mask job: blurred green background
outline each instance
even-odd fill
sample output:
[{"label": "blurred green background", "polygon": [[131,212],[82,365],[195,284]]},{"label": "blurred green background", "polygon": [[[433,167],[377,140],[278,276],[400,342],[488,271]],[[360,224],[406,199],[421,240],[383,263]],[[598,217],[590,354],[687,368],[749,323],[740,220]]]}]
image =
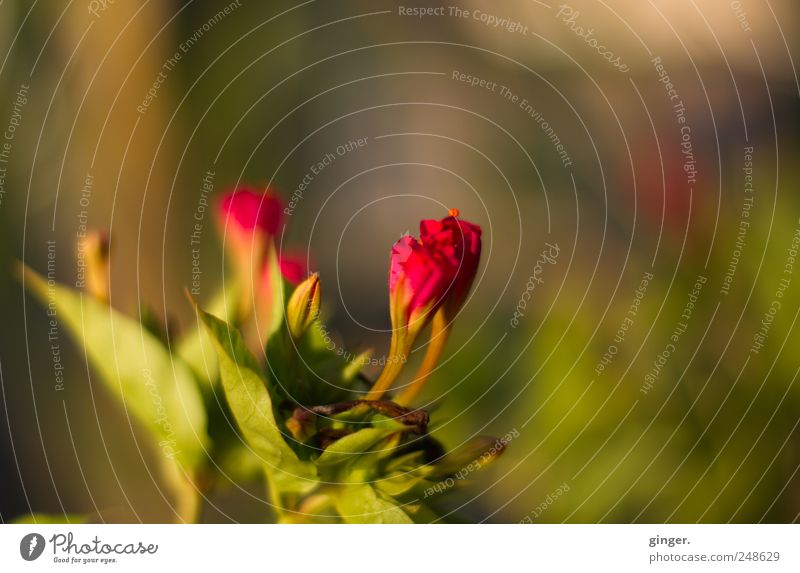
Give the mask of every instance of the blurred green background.
[{"label": "blurred green background", "polygon": [[[424,396],[435,403],[434,433],[452,447],[475,435],[518,433],[501,459],[451,502],[452,520],[506,522],[796,521],[800,516],[800,395],[797,316],[800,309],[800,269],[793,267],[793,239],[800,228],[798,169],[797,3],[787,0],[758,4],[718,1],[593,2],[458,2],[469,16],[407,16],[394,1],[64,3],[0,2],[0,131],[16,120],[0,202],[0,274],[2,402],[0,432],[0,517],[5,522],[27,512],[96,513],[105,521],[164,521],[170,511],[140,431],[99,385],[92,384],[82,354],[65,341],[65,391],[55,392],[45,310],[24,295],[9,269],[18,258],[45,273],[49,241],[55,241],[54,276],[75,283],[74,243],[80,224],[112,233],[112,305],[131,314],[145,306],[180,329],[192,316],[182,290],[192,282],[191,232],[202,214],[200,300],[207,300],[222,283],[221,246],[211,212],[203,212],[203,178],[212,170],[215,193],[241,182],[275,186],[287,202],[315,164],[331,153],[336,159],[315,175],[287,221],[284,249],[310,252],[312,268],[322,274],[324,318],[342,346],[353,352],[389,347],[387,278],[390,244],[425,218],[441,218],[451,206],[484,229],[484,256],[474,294],[458,319],[446,356]],[[258,483],[219,492],[207,521],[262,521],[270,518]],[[688,181],[682,126],[688,126],[697,180]],[[596,38],[629,67],[624,72],[606,62],[589,39]],[[517,327],[510,323],[532,275],[539,277]],[[681,318],[698,275],[706,279],[690,318]],[[646,272],[652,275],[634,317],[628,312]],[[676,92],[671,101],[653,59],[660,58]],[[556,261],[535,267],[547,243],[559,246]],[[752,193],[745,190],[746,148],[752,148]],[[686,124],[678,123],[673,105],[680,99],[686,107]],[[361,137],[367,144],[340,154],[336,148]],[[769,323],[762,349],[754,353],[754,336]],[[521,23],[514,30],[494,25],[488,16]],[[458,79],[462,73],[485,81],[485,88]],[[566,165],[551,135],[556,134],[571,162]],[[442,5],[406,1],[404,8]]]}]

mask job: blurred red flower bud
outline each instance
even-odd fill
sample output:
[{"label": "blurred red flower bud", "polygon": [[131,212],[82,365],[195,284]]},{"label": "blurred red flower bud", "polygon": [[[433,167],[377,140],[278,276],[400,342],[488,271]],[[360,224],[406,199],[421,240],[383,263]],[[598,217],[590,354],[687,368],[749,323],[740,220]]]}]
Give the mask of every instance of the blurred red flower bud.
[{"label": "blurred red flower bud", "polygon": [[265,193],[259,193],[248,187],[242,186],[225,194],[219,204],[219,213],[223,226],[228,228],[228,232],[249,232],[262,231],[270,236],[274,236],[278,231],[283,219],[283,201],[268,189]]},{"label": "blurred red flower bud", "polygon": [[[250,269],[263,266],[264,258],[268,252],[268,245],[279,231],[283,221],[284,203],[271,188],[259,193],[249,186],[241,186],[226,193],[221,199],[218,205],[218,216],[221,226],[225,231],[229,250],[236,266],[247,272],[246,277],[250,276]],[[308,270],[305,261],[305,253],[283,253],[279,255],[282,275],[293,284],[297,284],[308,276]]]},{"label": "blurred red flower bud", "polygon": [[[217,216],[225,238],[225,247],[237,277],[240,295],[238,315],[243,327],[248,345],[254,352],[263,349],[262,332],[269,332],[269,326],[275,322],[275,304],[282,293],[275,290],[272,257],[276,255],[275,237],[280,232],[283,221],[284,202],[270,189],[258,191],[249,186],[240,186],[224,194],[218,203]],[[290,282],[297,284],[308,275],[303,256],[290,255],[285,257],[278,253],[280,272]]]}]

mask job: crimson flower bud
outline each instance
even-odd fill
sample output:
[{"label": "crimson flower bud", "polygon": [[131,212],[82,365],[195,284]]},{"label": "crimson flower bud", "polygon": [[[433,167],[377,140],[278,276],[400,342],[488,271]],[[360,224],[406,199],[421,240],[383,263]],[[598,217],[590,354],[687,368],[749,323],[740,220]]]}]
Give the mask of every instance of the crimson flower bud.
[{"label": "crimson flower bud", "polygon": [[219,214],[224,225],[233,238],[240,235],[248,237],[254,233],[260,232],[273,237],[279,229],[283,218],[283,202],[268,190],[264,193],[259,193],[248,187],[243,186],[227,193],[219,203]]},{"label": "crimson flower bud", "polygon": [[420,239],[408,236],[402,237],[392,248],[389,284],[391,317],[393,329],[390,357],[385,368],[366,398],[375,401],[386,391],[400,372],[419,332],[433,319],[432,342],[424,360],[421,374],[412,385],[415,389],[405,392],[404,397],[408,399],[413,397],[427,378],[441,355],[452,320],[465,301],[477,272],[481,250],[481,230],[479,226],[460,220],[458,210],[452,209],[448,217],[441,220],[423,220],[420,225]]},{"label": "crimson flower bud", "polygon": [[433,312],[444,302],[445,296],[453,280],[453,266],[429,249],[418,240],[410,236],[403,236],[392,248],[389,285],[393,328],[421,330],[432,316]]},{"label": "crimson flower bud", "polygon": [[226,247],[241,278],[245,283],[244,287],[246,292],[252,292],[246,287],[256,277],[262,263],[282,222],[282,201],[268,190],[263,194],[246,187],[240,187],[225,194],[218,205],[218,217],[226,239]]},{"label": "crimson flower bud", "polygon": [[452,320],[466,299],[477,272],[481,253],[481,228],[477,225],[459,219],[459,213],[458,209],[452,209],[449,216],[439,221],[435,220],[423,220],[420,225],[420,242],[431,251],[436,253],[441,257],[446,258],[454,269],[454,275],[447,296],[446,310],[448,318]]},{"label": "crimson flower bud", "polygon": [[[217,215],[226,239],[226,250],[233,263],[241,290],[240,319],[245,320],[255,310],[257,324],[270,324],[274,310],[273,300],[281,294],[274,292],[269,261],[274,254],[275,238],[283,223],[284,202],[270,189],[261,192],[247,186],[241,186],[226,193],[219,201]],[[295,285],[308,275],[301,256],[279,256],[281,274]]]}]

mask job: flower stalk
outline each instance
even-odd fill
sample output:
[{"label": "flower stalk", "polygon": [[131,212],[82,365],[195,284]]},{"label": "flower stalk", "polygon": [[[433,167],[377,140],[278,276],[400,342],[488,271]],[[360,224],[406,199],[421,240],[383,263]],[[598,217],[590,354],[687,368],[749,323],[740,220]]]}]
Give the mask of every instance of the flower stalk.
[{"label": "flower stalk", "polygon": [[426,353],[413,381],[402,392],[394,401],[399,404],[405,406],[411,404],[423,388],[438,364],[444,351],[450,332],[450,323],[444,309],[440,309],[435,315],[432,321],[430,339]]}]

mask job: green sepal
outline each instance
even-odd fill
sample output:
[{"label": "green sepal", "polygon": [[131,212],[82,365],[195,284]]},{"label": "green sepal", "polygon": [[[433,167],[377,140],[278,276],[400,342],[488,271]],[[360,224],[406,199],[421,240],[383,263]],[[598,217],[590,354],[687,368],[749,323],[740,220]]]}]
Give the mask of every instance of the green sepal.
[{"label": "green sepal", "polygon": [[381,452],[380,444],[392,435],[397,432],[396,428],[387,426],[378,428],[365,428],[337,440],[324,451],[315,462],[319,468],[322,475],[328,475],[333,480],[336,476],[344,479],[349,471],[363,456]]}]

